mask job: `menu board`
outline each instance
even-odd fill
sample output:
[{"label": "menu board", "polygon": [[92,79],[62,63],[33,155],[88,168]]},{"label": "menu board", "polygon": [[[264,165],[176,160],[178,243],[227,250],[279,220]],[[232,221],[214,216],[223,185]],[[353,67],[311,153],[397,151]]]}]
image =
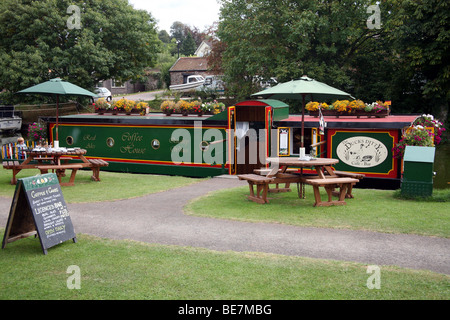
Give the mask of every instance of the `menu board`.
[{"label": "menu board", "polygon": [[278,128],[278,156],[288,156],[290,155],[289,144],[289,139],[290,129],[288,128]]},{"label": "menu board", "polygon": [[56,174],[51,173],[28,178],[19,179],[14,196],[3,242],[3,249],[9,241],[10,242],[35,234],[39,237],[44,254],[47,254],[47,249],[63,242],[71,239],[76,243],[76,237],[67,207]]}]

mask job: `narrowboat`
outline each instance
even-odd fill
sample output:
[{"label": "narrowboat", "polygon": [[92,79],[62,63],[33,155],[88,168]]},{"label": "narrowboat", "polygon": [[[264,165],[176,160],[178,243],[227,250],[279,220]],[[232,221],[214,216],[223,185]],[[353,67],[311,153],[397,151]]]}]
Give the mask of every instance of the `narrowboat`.
[{"label": "narrowboat", "polygon": [[[84,114],[59,117],[59,145],[63,147],[79,147],[87,150],[87,158],[100,158],[111,164],[104,170],[135,173],[144,173],[198,177],[251,173],[255,169],[266,166],[265,158],[274,156],[285,157],[299,157],[301,134],[301,115],[289,114],[289,106],[282,101],[266,99],[242,101],[217,114],[200,116],[194,115],[185,116],[179,115],[149,114],[141,116],[132,115]],[[400,189],[401,175],[401,161],[393,157],[392,149],[401,137],[403,129],[408,128],[418,115],[389,115],[382,117],[345,117],[325,116],[326,127],[322,128],[320,119],[311,115],[304,115],[304,145],[307,153],[314,156],[340,159],[335,170],[362,173],[367,177],[360,181],[358,187],[385,189]],[[55,119],[48,118],[50,140],[53,141],[55,134]]]}]

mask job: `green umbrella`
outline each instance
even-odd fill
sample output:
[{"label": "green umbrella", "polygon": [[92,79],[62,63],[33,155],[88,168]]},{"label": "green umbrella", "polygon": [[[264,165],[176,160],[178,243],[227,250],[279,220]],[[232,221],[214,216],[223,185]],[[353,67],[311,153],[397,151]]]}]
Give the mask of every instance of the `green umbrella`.
[{"label": "green umbrella", "polygon": [[301,143],[301,147],[304,147],[304,118],[305,100],[308,99],[312,101],[317,101],[321,102],[330,99],[354,99],[351,95],[338,89],[332,87],[324,83],[317,81],[306,76],[302,76],[299,80],[292,80],[288,82],[282,83],[254,94],[252,96],[257,97],[283,100],[284,99],[302,99],[303,104],[302,109]]},{"label": "green umbrella", "polygon": [[98,97],[96,94],[82,88],[69,82],[63,80],[59,78],[55,78],[45,82],[28,88],[20,91],[17,93],[24,94],[33,94],[56,95],[56,141],[58,141],[58,134],[59,100],[59,95],[77,96]]}]

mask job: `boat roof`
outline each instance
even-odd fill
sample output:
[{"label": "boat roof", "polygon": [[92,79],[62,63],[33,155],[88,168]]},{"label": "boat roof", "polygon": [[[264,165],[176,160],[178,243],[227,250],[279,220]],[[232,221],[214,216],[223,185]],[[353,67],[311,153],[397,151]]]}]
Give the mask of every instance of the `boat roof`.
[{"label": "boat roof", "polygon": [[[392,129],[408,127],[420,115],[416,114],[408,114],[406,115],[391,115],[384,117],[373,117],[362,116],[358,118],[354,116],[324,116],[324,121],[327,123],[326,127],[329,128],[352,129],[377,129],[381,128]],[[300,126],[302,119],[301,115],[294,114],[285,119],[283,119],[277,122],[277,126],[296,127]],[[319,127],[319,118],[309,115],[304,116],[305,127],[310,128]]]},{"label": "boat roof", "polygon": [[[223,125],[227,124],[226,111],[215,115],[205,115],[201,117],[194,115],[185,116],[174,114],[169,117],[161,113],[151,113],[145,116],[121,115],[113,115],[83,114],[71,115],[59,117],[61,123],[72,123],[115,124],[152,125],[156,124],[167,125],[191,125],[197,121],[201,121],[211,125]],[[362,117],[358,118],[354,116],[325,116],[326,129],[401,129],[410,126],[413,121],[420,115],[416,114],[409,114],[407,115],[391,115],[384,117]],[[274,119],[274,125],[278,127],[300,127],[302,116],[297,114],[293,114],[281,119]],[[319,127],[319,118],[305,114],[304,119],[306,128],[315,128]],[[277,100],[269,101],[257,101],[261,106],[270,104],[275,101],[275,107],[284,108],[283,102],[277,106]],[[54,122],[55,118],[46,119]],[[247,105],[252,107],[252,104]]]}]

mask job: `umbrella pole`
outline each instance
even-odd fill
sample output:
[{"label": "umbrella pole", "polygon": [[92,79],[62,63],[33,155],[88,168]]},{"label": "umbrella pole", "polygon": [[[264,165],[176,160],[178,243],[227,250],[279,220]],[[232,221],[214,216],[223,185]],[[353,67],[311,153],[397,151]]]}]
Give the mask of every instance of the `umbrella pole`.
[{"label": "umbrella pole", "polygon": [[301,146],[303,149],[304,145],[304,118],[305,100],[305,94],[302,94],[302,112],[301,129]]},{"label": "umbrella pole", "polygon": [[59,142],[58,131],[58,126],[59,110],[59,95],[57,95],[56,98],[57,103],[56,104],[56,126],[55,131],[56,129],[56,138],[55,140]]}]

